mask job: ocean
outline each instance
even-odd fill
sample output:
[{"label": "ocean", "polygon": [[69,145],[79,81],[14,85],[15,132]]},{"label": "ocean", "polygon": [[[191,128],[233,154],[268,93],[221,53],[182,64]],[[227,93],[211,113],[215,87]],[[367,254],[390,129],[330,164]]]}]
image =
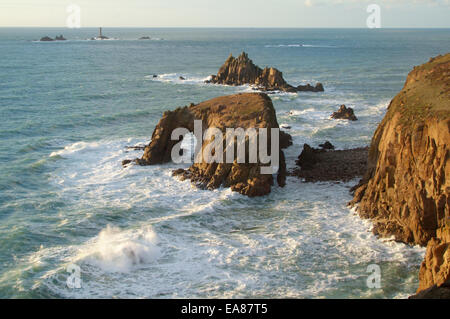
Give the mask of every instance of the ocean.
[{"label": "ocean", "polygon": [[[395,242],[391,239],[378,239],[370,232],[371,224],[346,206],[351,197],[349,190],[358,180],[347,183],[305,183],[295,177],[288,177],[286,188],[273,187],[271,195],[258,198],[248,198],[224,188],[213,191],[197,189],[172,177],[170,172],[181,165],[171,164],[143,167],[121,167],[122,159],[141,157],[142,151],[127,150],[126,146],[148,144],[155,126],[164,111],[223,95],[253,91],[249,86],[233,87],[202,83],[208,76],[216,73],[231,52],[235,57],[244,50],[259,67],[272,66],[282,71],[287,82],[293,85],[322,82],[325,88],[323,93],[279,93],[271,95],[279,123],[289,125],[294,144],[285,151],[288,168],[293,168],[305,142],[314,147],[328,139],[339,149],[367,146],[390,101],[402,87],[409,70],[430,58],[450,51],[450,29],[156,29],[104,28],[103,34],[113,39],[105,41],[87,41],[98,33],[97,29],[17,28],[0,28],[0,298],[397,298],[404,298],[414,293],[418,285],[418,272],[425,250]],[[358,122],[331,120],[328,116],[342,104],[354,108]],[[370,264],[380,266],[381,288],[369,288]],[[67,283],[73,264],[80,268],[81,288],[70,288]],[[43,43],[35,41],[46,35],[53,37],[62,33],[69,41]],[[148,35],[152,40],[137,40]]]}]

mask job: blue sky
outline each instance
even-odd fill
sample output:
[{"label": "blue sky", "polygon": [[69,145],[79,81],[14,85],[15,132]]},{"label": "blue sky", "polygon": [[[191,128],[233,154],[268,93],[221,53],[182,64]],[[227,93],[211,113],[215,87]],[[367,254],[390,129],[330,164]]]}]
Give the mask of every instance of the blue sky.
[{"label": "blue sky", "polygon": [[81,8],[81,27],[109,27],[366,27],[366,20],[369,15],[366,11],[367,6],[373,3],[381,6],[381,27],[450,27],[450,0],[219,0],[64,0],[0,0],[0,26],[19,26],[64,27],[68,16],[67,5],[76,4]]}]

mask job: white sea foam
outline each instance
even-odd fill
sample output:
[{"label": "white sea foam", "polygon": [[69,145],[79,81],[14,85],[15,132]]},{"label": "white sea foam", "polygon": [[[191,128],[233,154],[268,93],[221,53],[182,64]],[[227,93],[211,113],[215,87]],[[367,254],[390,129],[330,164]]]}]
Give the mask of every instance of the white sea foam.
[{"label": "white sea foam", "polygon": [[375,105],[371,105],[366,108],[362,109],[360,112],[360,114],[367,116],[377,116],[384,115],[386,111],[389,104],[389,101],[383,101]]},{"label": "white sea foam", "polygon": [[116,227],[108,226],[100,232],[97,238],[80,248],[78,255],[74,258],[74,262],[81,263],[85,262],[100,267],[102,270],[112,272],[127,272],[155,261],[159,257],[160,253],[157,243],[157,238],[156,234],[150,226],[144,227],[140,229],[128,231],[123,231]]},{"label": "white sea foam", "polygon": [[69,155],[70,154],[82,152],[94,149],[99,147],[100,145],[98,142],[94,142],[90,143],[81,141],[83,142],[78,142],[65,146],[64,149],[50,153],[50,157],[59,156]]},{"label": "white sea foam", "polygon": [[300,48],[304,47],[305,48],[336,48],[336,46],[325,45],[321,45],[303,44],[279,44],[275,45],[265,45],[266,48],[285,48],[283,47],[292,48]]},{"label": "white sea foam", "polygon": [[[203,76],[184,74],[178,73],[169,73],[165,74],[160,74],[155,77],[152,75],[148,75],[144,78],[154,81],[169,83],[182,84],[188,84],[192,85],[193,84],[197,85],[201,84],[205,84],[205,81],[210,79],[210,76],[205,77]],[[181,79],[181,78],[181,77],[185,79]]]},{"label": "white sea foam", "polygon": [[316,109],[312,108],[306,108],[308,109],[300,110],[293,110],[289,111],[289,115],[292,116],[297,116],[304,115],[304,114],[316,112]]}]

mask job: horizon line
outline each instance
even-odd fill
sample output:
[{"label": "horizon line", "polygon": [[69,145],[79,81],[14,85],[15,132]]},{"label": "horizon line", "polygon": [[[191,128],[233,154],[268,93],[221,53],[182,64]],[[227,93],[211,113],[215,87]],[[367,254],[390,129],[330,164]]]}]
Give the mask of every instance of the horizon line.
[{"label": "horizon line", "polygon": [[450,26],[441,27],[437,26],[419,27],[410,26],[394,27],[387,27],[373,28],[373,29],[366,27],[300,27],[267,27],[255,26],[257,27],[239,26],[234,27],[226,26],[86,26],[78,28],[69,28],[66,26],[0,26],[0,28],[53,28],[73,30],[96,28],[102,27],[103,28],[120,28],[124,29],[126,28],[130,29],[134,28],[163,29],[163,28],[170,29],[366,29],[370,30],[377,29],[450,29]]}]

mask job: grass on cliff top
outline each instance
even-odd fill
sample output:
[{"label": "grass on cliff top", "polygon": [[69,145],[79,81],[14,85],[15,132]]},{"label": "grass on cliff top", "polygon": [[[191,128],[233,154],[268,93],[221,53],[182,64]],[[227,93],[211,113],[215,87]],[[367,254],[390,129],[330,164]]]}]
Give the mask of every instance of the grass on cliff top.
[{"label": "grass on cliff top", "polygon": [[407,83],[400,93],[393,99],[392,104],[387,115],[388,118],[392,117],[394,113],[400,112],[401,116],[401,123],[409,126],[421,123],[431,118],[450,118],[450,54],[429,60],[431,61],[415,68],[408,76]]}]

